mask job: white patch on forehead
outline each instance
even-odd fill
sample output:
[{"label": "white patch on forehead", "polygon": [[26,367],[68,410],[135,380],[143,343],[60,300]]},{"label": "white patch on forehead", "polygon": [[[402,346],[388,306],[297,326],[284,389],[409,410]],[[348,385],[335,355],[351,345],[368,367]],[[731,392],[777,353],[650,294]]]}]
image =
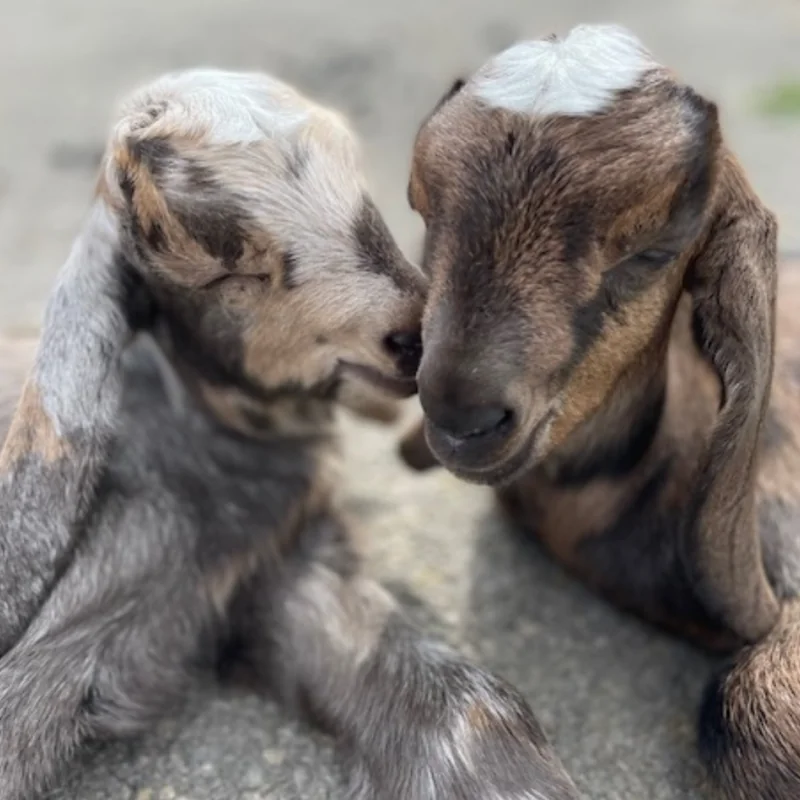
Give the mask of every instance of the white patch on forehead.
[{"label": "white patch on forehead", "polygon": [[547,39],[521,42],[494,57],[476,73],[467,85],[466,90],[490,106],[527,114],[546,115],[589,115],[603,111],[613,99],[616,92],[635,86],[645,72],[658,66],[639,40],[625,28],[614,25],[583,25],[573,28],[563,40]]},{"label": "white patch on forehead", "polygon": [[280,135],[306,123],[313,112],[314,105],[289,86],[265,74],[208,69],[193,69],[165,75],[131,95],[121,108],[120,118],[122,127],[141,121],[146,124],[146,114],[151,111],[159,114],[159,126],[176,128],[188,135],[202,135],[208,142],[217,144],[253,142]]}]

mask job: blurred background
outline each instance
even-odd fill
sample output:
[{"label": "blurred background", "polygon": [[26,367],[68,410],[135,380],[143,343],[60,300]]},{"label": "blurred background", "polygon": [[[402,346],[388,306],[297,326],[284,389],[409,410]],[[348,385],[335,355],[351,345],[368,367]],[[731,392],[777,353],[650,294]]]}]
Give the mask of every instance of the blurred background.
[{"label": "blurred background", "polygon": [[[0,0],[0,336],[35,331],[48,291],[86,209],[111,110],[120,94],[165,70],[196,65],[268,70],[348,113],[363,136],[375,197],[403,246],[414,256],[421,229],[405,202],[406,174],[415,127],[453,79],[520,37],[565,31],[578,22],[613,21],[630,25],[661,60],[720,103],[725,131],[763,198],[779,216],[781,248],[800,254],[800,2],[796,0],[518,0],[286,0],[136,0]],[[358,520],[372,571],[394,585],[420,620],[517,684],[526,694],[586,797],[610,800],[704,798],[703,780],[693,756],[694,713],[712,661],[616,613],[579,588],[527,543],[517,540],[494,512],[490,493],[461,484],[441,471],[418,477],[404,471],[392,452],[400,429],[383,430],[347,420],[348,484],[345,502]],[[143,743],[102,749],[79,769],[57,800],[313,800],[340,797],[326,742],[289,721],[268,702],[210,690],[195,698],[183,719],[167,722]]]}]

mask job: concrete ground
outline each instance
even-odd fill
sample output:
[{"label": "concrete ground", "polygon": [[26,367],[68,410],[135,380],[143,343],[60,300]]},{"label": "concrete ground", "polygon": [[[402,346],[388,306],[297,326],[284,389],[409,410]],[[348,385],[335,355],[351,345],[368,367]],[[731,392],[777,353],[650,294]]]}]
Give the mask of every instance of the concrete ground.
[{"label": "concrete ground", "polygon": [[[614,20],[632,25],[658,55],[721,103],[727,133],[763,196],[780,216],[782,248],[800,251],[800,122],[762,116],[755,107],[759,91],[786,77],[800,77],[800,7],[795,0],[673,0],[669,4],[647,0],[405,0],[396,4],[374,0],[293,0],[287,4],[260,0],[142,0],[126,4],[103,0],[0,0],[0,333],[35,329],[50,285],[84,213],[111,105],[120,92],[165,69],[197,65],[270,69],[350,113],[364,137],[377,200],[404,246],[413,248],[421,229],[405,206],[405,179],[414,127],[457,72],[477,66],[491,52],[524,35],[560,31],[579,21]],[[346,421],[349,467],[346,501],[359,518],[372,571],[402,589],[422,622],[458,643],[524,690],[585,795],[600,800],[674,800],[703,797],[702,777],[693,755],[693,716],[712,663],[698,653],[614,612],[569,579],[530,546],[514,538],[493,510],[490,493],[461,484],[443,471],[419,477],[403,470],[392,452],[397,432]],[[183,719],[170,720],[142,743],[106,748],[88,758],[55,800],[315,800],[340,798],[327,742],[290,721],[268,701],[210,690],[196,697]]]}]

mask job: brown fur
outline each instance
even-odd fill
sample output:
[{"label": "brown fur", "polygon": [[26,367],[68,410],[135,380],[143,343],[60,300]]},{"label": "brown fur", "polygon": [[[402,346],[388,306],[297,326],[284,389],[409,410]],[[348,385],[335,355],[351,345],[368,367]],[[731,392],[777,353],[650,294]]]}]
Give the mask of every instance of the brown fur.
[{"label": "brown fur", "polygon": [[[570,570],[617,605],[717,651],[756,643],[704,707],[704,750],[725,797],[787,800],[800,795],[800,702],[788,702],[779,716],[768,712],[782,696],[800,698],[800,677],[789,672],[800,647],[800,627],[786,599],[800,592],[799,414],[800,295],[796,273],[786,272],[777,292],[776,224],[722,140],[715,107],[662,69],[653,69],[602,113],[584,117],[526,116],[480,105],[467,88],[448,97],[422,126],[415,147],[408,197],[427,223],[423,262],[432,279],[423,325],[424,355],[418,379],[426,423],[410,432],[400,448],[410,465],[424,469],[436,461],[468,480],[496,485],[504,508]],[[464,417],[492,420],[483,427],[457,429]],[[482,408],[505,409],[505,415],[475,416]]]},{"label": "brown fur", "polygon": [[0,337],[0,374],[6,376],[4,380],[0,382],[0,449],[1,449],[8,431],[14,411],[19,401],[21,390],[32,364],[36,349],[37,341],[34,337],[24,338]]},{"label": "brown fur", "polygon": [[[58,438],[50,421],[44,413],[34,385],[27,384],[20,395],[20,390],[32,365],[36,347],[36,340],[32,338],[0,339],[0,373],[3,377],[0,387],[0,470],[9,468],[11,464],[28,452],[35,452],[51,464],[65,453],[65,443]],[[16,418],[12,436],[6,441],[17,405],[21,413]]]},{"label": "brown fur", "polygon": [[31,454],[38,456],[47,464],[55,463],[66,454],[66,442],[59,438],[50,419],[42,407],[37,388],[32,382],[28,382],[23,389],[15,417],[9,429],[7,437],[0,453],[0,470],[8,469],[22,457]]},{"label": "brown fur", "polygon": [[[252,211],[234,198],[219,197],[217,172],[226,162],[215,163],[206,144],[149,138],[143,131],[115,152],[113,165],[106,170],[119,177],[123,195],[116,199],[139,241],[152,241],[156,230],[157,241],[142,254],[154,272],[170,284],[200,291],[204,303],[215,307],[204,311],[211,336],[219,333],[222,326],[238,339],[244,370],[269,386],[296,383],[305,387],[314,384],[340,348],[361,354],[366,350],[361,326],[365,320],[362,315],[357,323],[347,320],[340,307],[321,306],[319,295],[312,292],[295,292],[287,270],[286,248],[254,221]],[[166,163],[173,174],[168,178],[202,181],[196,191],[214,189],[217,207],[208,209],[209,221],[193,208],[191,218],[187,209],[203,197],[192,196],[168,202],[169,194],[164,186]],[[420,281],[396,307],[398,330],[414,330],[419,309],[407,300],[423,286]],[[389,354],[383,354],[378,340],[367,355],[384,361],[387,374],[393,372]],[[185,227],[190,223],[208,229],[208,241],[200,242]],[[245,331],[233,333],[231,322],[247,325]],[[236,170],[224,177],[235,186]],[[298,336],[297,319],[306,321]],[[211,240],[217,226],[220,243]],[[357,278],[349,289],[358,293]],[[385,311],[377,304],[376,319]],[[354,389],[355,403],[363,395]],[[257,163],[257,151],[249,156]],[[378,414],[385,416],[391,413],[383,409]],[[241,175],[241,179],[253,180],[252,176]],[[390,258],[402,259],[396,251]]]}]

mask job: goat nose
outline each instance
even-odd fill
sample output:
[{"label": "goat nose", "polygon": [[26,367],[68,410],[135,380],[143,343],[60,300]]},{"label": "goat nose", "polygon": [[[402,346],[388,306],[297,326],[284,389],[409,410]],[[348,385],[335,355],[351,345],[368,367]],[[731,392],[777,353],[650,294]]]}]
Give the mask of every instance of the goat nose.
[{"label": "goat nose", "polygon": [[392,352],[397,353],[410,350],[421,351],[422,346],[420,333],[418,332],[396,332],[388,335],[386,341],[387,348]]},{"label": "goat nose", "polygon": [[420,331],[400,331],[389,334],[384,341],[384,345],[387,351],[392,355],[401,371],[410,377],[414,376],[418,368],[422,354],[422,344]]}]

